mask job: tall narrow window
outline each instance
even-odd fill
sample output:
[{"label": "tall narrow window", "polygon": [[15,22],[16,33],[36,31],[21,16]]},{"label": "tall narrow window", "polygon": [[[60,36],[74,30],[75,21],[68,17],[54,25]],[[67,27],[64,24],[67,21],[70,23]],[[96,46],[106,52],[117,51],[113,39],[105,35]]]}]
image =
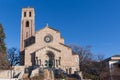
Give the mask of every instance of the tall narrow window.
[{"label": "tall narrow window", "polygon": [[56,60],[56,67],[58,67],[58,60]]},{"label": "tall narrow window", "polygon": [[24,17],[26,17],[26,12],[24,12]]},{"label": "tall narrow window", "polygon": [[31,17],[32,16],[30,11],[29,13],[29,17]]},{"label": "tall narrow window", "polygon": [[29,21],[26,21],[26,27],[29,27]]},{"label": "tall narrow window", "polygon": [[72,74],[72,68],[69,68],[69,74]]},{"label": "tall narrow window", "polygon": [[31,58],[32,66],[35,65],[35,53],[31,53]]},{"label": "tall narrow window", "polygon": [[61,65],[61,57],[59,57],[59,65]]}]

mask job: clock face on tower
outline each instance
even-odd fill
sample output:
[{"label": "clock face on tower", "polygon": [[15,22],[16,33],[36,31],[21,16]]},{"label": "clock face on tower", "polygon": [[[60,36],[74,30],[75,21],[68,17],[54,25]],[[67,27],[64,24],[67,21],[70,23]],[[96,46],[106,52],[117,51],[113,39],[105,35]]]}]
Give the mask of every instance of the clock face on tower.
[{"label": "clock face on tower", "polygon": [[53,39],[52,35],[49,34],[44,37],[44,41],[47,43],[49,43],[53,41]]}]

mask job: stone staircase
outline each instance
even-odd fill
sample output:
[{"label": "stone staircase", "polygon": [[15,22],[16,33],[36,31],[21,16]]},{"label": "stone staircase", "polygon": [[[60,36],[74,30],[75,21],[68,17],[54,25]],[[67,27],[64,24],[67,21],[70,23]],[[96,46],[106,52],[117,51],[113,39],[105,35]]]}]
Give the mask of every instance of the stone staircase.
[{"label": "stone staircase", "polygon": [[20,76],[19,74],[18,79],[22,79],[24,74],[24,70],[23,69],[20,73]]},{"label": "stone staircase", "polygon": [[44,69],[44,75],[45,79],[43,80],[54,80],[54,74],[52,70],[50,69]]},{"label": "stone staircase", "polygon": [[52,69],[46,69],[48,68],[45,69],[38,68],[34,69],[31,73],[30,78],[34,77],[35,76],[44,76],[45,79],[43,80],[54,80],[54,73]]}]

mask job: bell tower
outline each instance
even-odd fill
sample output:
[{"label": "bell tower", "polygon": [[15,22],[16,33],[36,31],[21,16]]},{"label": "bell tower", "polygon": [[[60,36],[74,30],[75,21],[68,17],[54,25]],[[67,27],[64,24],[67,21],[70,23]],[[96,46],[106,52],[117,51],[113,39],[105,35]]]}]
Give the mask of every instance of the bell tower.
[{"label": "bell tower", "polygon": [[30,7],[26,8],[23,8],[22,11],[21,24],[21,32],[20,45],[20,53],[22,50],[23,52],[25,48],[30,42],[30,40],[27,40],[34,36],[35,32],[34,25],[35,15],[34,8],[28,8]]}]

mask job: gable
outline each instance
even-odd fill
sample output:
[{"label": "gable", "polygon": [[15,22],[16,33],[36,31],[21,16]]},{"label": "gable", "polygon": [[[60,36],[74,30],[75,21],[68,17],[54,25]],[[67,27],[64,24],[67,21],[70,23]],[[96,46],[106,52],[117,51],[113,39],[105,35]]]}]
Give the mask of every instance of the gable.
[{"label": "gable", "polygon": [[60,31],[51,27],[47,26],[35,32],[38,33],[42,31],[49,31],[53,32],[60,33]]},{"label": "gable", "polygon": [[[37,44],[40,44],[38,43],[46,45],[47,41],[44,40],[48,39],[51,39],[50,43],[48,40],[49,44],[56,44],[63,43],[64,45],[64,40],[61,36],[59,31],[55,29],[51,28],[47,26],[45,27],[44,28],[39,30],[40,31],[37,31],[35,35]],[[46,38],[47,37],[49,38]]]}]

